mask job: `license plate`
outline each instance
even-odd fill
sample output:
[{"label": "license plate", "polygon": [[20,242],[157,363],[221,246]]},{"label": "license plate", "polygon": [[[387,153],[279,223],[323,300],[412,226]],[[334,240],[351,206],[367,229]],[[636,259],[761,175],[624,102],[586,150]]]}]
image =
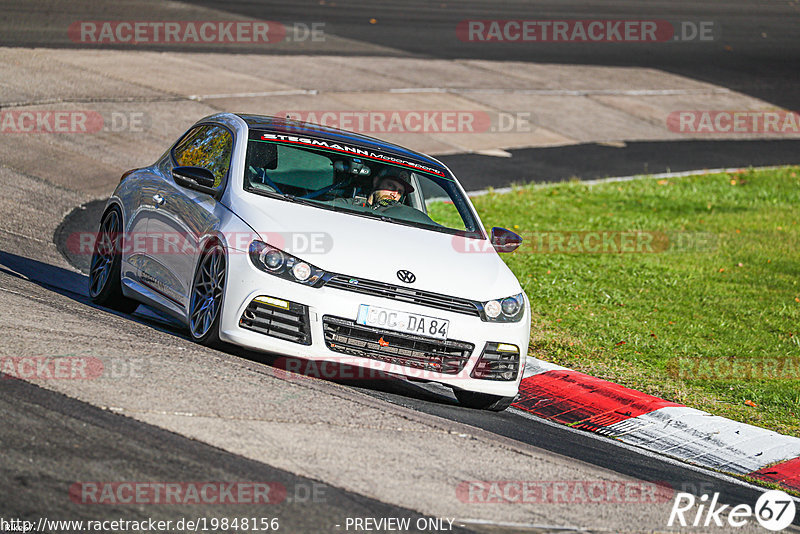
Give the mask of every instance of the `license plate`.
[{"label": "license plate", "polygon": [[394,310],[364,304],[360,305],[356,323],[363,325],[422,336],[440,339],[447,339],[449,320]]}]

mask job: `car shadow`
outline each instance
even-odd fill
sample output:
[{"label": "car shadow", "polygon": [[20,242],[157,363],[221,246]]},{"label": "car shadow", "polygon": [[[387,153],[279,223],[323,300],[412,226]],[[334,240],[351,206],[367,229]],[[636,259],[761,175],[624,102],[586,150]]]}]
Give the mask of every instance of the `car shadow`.
[{"label": "car shadow", "polygon": [[188,339],[188,335],[183,331],[184,325],[170,317],[144,305],[140,305],[133,314],[126,314],[94,304],[88,296],[88,276],[84,274],[5,251],[0,250],[0,272],[13,277],[30,282],[44,289],[66,297],[92,308],[132,320],[138,323],[147,325],[165,333]]},{"label": "car shadow", "polygon": [[[248,350],[234,345],[226,345],[219,348],[223,352],[272,367],[272,374],[288,380],[322,380],[369,392],[380,397],[384,394],[413,398],[419,400],[444,404],[457,404],[451,393],[448,397],[449,388],[410,381],[404,378],[382,373],[365,372],[363,368],[336,363],[331,365],[326,363],[288,357],[280,354]],[[42,288],[92,308],[121,317],[154,329],[162,333],[185,339],[190,339],[184,325],[172,318],[143,304],[132,314],[126,314],[96,305],[90,299],[88,293],[88,275],[8,252],[0,249],[0,273],[30,282]]]}]

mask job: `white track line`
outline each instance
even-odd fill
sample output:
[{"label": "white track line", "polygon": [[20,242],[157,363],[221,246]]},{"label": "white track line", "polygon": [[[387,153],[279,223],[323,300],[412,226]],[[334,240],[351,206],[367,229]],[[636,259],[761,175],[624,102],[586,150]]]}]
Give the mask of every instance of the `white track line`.
[{"label": "white track line", "polygon": [[498,88],[453,88],[425,87],[415,88],[400,88],[388,89],[389,93],[413,94],[422,93],[476,94],[510,94],[556,96],[584,96],[601,95],[624,96],[658,96],[726,94],[731,93],[731,89],[721,88],[697,89],[595,89],[575,90],[553,89],[520,89]]},{"label": "white track line", "polygon": [[229,93],[223,94],[195,95],[188,95],[186,99],[199,101],[216,99],[239,98],[250,98],[257,97],[280,96],[311,95],[316,95],[320,92],[316,90],[307,90],[298,89],[294,90],[283,90],[256,92]]}]

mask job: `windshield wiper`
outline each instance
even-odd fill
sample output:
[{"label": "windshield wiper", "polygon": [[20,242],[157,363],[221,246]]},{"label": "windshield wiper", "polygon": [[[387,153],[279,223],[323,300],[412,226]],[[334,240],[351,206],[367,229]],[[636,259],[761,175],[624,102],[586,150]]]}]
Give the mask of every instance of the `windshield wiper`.
[{"label": "windshield wiper", "polygon": [[279,193],[281,197],[285,200],[292,202],[299,203],[304,203],[303,199],[294,195],[286,193]]}]

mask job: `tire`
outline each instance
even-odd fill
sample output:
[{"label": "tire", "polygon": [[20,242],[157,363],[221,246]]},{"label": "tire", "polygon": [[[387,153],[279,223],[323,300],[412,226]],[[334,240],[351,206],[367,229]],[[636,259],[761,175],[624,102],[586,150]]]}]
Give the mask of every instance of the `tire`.
[{"label": "tire", "polygon": [[114,206],[106,212],[102,218],[94,248],[90,266],[89,279],[89,294],[93,303],[124,313],[133,313],[140,303],[124,296],[122,292],[121,279],[121,257],[122,219],[120,209]]},{"label": "tire", "polygon": [[219,335],[219,325],[222,309],[226,275],[226,259],[222,245],[217,241],[207,247],[200,258],[193,280],[190,299],[189,314],[189,329],[193,340],[200,344],[211,347],[217,347],[222,345]]},{"label": "tire", "polygon": [[457,399],[462,406],[470,408],[498,412],[502,411],[509,407],[515,398],[514,396],[508,397],[498,396],[456,389],[455,388],[454,393]]}]

